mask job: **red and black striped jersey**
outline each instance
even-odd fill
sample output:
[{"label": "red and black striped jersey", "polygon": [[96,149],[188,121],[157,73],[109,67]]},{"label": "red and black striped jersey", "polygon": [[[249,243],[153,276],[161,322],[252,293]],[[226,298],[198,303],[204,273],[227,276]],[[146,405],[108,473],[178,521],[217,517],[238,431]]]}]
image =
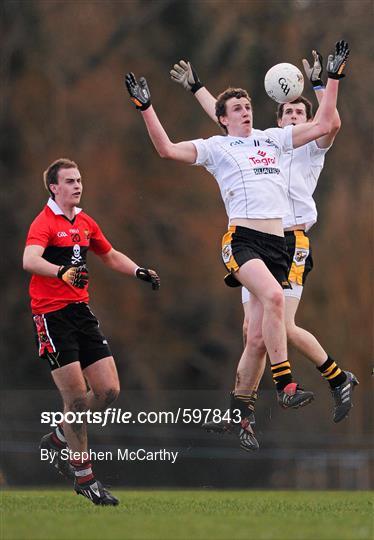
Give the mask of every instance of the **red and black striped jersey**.
[{"label": "red and black striped jersey", "polygon": [[[76,214],[73,220],[68,220],[54,200],[50,199],[42,211],[31,224],[26,241],[26,246],[37,245],[44,247],[43,258],[50,262],[59,266],[74,264],[79,265],[86,264],[87,252],[91,250],[98,255],[106,254],[113,247],[105,237],[99,226],[93,219],[80,209],[76,207]],[[71,303],[78,302],[89,302],[88,285],[83,289],[76,288],[57,278],[52,278],[33,274],[29,289],[31,300],[31,309],[34,314],[46,313],[60,309]]]}]

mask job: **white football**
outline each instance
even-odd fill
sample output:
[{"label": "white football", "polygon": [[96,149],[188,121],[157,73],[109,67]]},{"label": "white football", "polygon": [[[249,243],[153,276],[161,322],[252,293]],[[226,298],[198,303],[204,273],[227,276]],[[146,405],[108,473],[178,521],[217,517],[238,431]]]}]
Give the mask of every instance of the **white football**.
[{"label": "white football", "polygon": [[295,66],[289,63],[279,63],[268,70],[265,76],[264,83],[265,89],[270,98],[279,103],[291,102],[298,98],[302,94],[304,86],[304,79],[300,70]]}]

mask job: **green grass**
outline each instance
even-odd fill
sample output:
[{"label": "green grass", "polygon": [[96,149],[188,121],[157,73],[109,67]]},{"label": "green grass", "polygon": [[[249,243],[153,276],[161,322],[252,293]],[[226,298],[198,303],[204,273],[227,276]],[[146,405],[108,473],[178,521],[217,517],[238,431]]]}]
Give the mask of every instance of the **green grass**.
[{"label": "green grass", "polygon": [[264,540],[371,540],[373,536],[373,497],[371,492],[331,492],[217,491],[146,491],[112,490],[122,500],[119,507],[98,507],[69,491],[40,490],[36,491],[20,490],[5,490],[1,496],[1,539],[54,540],[110,540],[114,539],[129,540],[239,540],[243,539]]}]

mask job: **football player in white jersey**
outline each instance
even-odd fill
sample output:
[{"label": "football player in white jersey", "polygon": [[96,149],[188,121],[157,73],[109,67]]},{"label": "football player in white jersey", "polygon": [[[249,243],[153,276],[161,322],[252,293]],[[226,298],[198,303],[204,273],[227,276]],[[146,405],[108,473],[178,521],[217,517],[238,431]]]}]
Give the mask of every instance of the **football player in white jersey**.
[{"label": "football player in white jersey", "polygon": [[[336,110],[330,133],[282,156],[289,203],[289,212],[283,219],[286,242],[291,261],[291,265],[288,277],[291,289],[284,289],[287,339],[314,364],[329,384],[335,403],[334,422],[339,422],[347,416],[352,405],[352,388],[359,382],[351,372],[344,372],[326,352],[314,336],[306,330],[296,325],[295,318],[306,278],[313,267],[312,252],[307,233],[317,220],[317,210],[313,196],[319,176],[324,164],[324,156],[331,146],[341,125],[339,116]],[[265,368],[266,352],[261,333],[254,335],[255,328],[250,322],[250,292],[243,286],[242,295],[244,314],[243,335],[246,351],[239,365],[234,394],[247,401],[249,409],[253,413],[257,394],[257,389]],[[189,62],[181,60],[170,72],[172,80],[182,85],[186,90],[190,90],[210,117],[217,122],[214,112],[216,100],[202,84],[195,70]],[[302,96],[291,103],[279,104],[277,112],[277,125],[282,128],[311,121],[313,115],[312,104]],[[319,103],[323,98],[324,85],[322,79],[322,56],[316,51],[312,51],[313,61],[312,67],[307,60],[303,59],[304,70],[312,85]],[[208,422],[208,428],[216,427],[215,431],[222,431],[222,427]]]},{"label": "football player in white jersey", "polygon": [[[287,342],[285,320],[285,304],[282,288],[290,287],[287,277],[288,267],[288,257],[284,236],[282,219],[288,212],[287,193],[282,170],[282,154],[325,136],[331,131],[336,108],[339,80],[344,76],[343,72],[349,52],[347,42],[341,42],[329,58],[327,69],[329,78],[324,97],[316,117],[310,122],[284,128],[273,128],[263,131],[254,129],[251,102],[246,90],[229,88],[218,97],[215,107],[217,120],[227,135],[176,143],[171,142],[153,109],[147,82],[143,77],[137,81],[133,73],[127,73],[125,82],[132,101],[141,112],[151,139],[160,157],[176,160],[186,163],[204,166],[217,180],[229,219],[229,228],[222,240],[222,259],[230,273],[225,279],[228,286],[243,285],[251,292],[251,323],[260,329],[270,361],[279,403],[284,408],[297,408],[311,402],[314,396],[312,392],[305,391],[293,380],[287,354]],[[257,449],[258,445],[250,426],[246,401],[233,394],[231,398],[231,411],[241,411],[228,426],[239,436],[241,447],[246,450]]]}]

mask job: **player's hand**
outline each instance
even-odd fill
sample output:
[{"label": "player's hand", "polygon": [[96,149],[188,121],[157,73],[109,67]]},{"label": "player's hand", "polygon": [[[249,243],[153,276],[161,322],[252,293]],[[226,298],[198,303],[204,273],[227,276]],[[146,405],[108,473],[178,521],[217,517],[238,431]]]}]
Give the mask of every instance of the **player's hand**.
[{"label": "player's hand", "polygon": [[171,79],[175,82],[181,84],[186,90],[190,90],[194,95],[203,85],[200,80],[197,73],[190,62],[187,62],[181,59],[170,71]]},{"label": "player's hand", "polygon": [[149,89],[145,77],[140,77],[138,82],[136,79],[134,74],[131,72],[126,74],[125,79],[125,84],[130,95],[130,99],[135,105],[138,110],[144,111],[150,107],[151,103],[151,98]]},{"label": "player's hand", "polygon": [[307,59],[302,59],[303,66],[307,77],[310,81],[313,87],[313,88],[320,87],[324,86],[321,76],[323,71],[323,59],[321,54],[318,51],[314,50],[312,51],[313,59],[313,64],[311,67]]},{"label": "player's hand", "polygon": [[88,271],[86,265],[75,266],[73,265],[66,265],[59,268],[57,275],[58,278],[72,286],[77,288],[82,289],[87,285],[88,281]]},{"label": "player's hand", "polygon": [[336,43],[335,48],[335,54],[329,55],[327,63],[327,69],[328,77],[334,79],[340,79],[346,76],[343,73],[350,50],[346,41],[342,40]]},{"label": "player's hand", "polygon": [[136,271],[136,276],[137,278],[147,282],[150,282],[153,290],[158,290],[160,287],[160,279],[158,275],[154,270],[150,269],[142,268],[138,268]]}]

